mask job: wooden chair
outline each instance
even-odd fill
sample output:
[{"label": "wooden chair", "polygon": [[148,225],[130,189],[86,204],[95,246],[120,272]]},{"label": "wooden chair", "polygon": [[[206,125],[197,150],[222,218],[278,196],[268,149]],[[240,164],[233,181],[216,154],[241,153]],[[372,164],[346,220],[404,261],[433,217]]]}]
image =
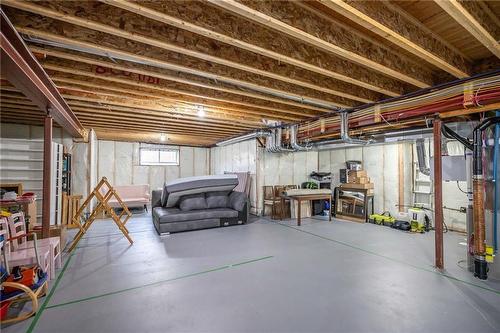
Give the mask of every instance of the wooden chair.
[{"label": "wooden chair", "polygon": [[[36,313],[39,308],[38,298],[45,296],[48,290],[48,285],[47,283],[48,277],[46,272],[43,277],[39,279],[36,285],[29,287],[19,283],[13,282],[2,282],[2,292],[0,295],[0,307],[2,311],[0,323],[5,324],[12,323],[27,319]],[[13,240],[7,237],[8,233],[7,224],[5,220],[0,227],[0,249],[3,260],[2,268],[6,275],[0,277],[2,281],[10,273],[8,256],[7,252],[10,252],[10,242]],[[31,301],[32,305],[28,311],[24,311],[17,313],[15,317],[7,318],[9,307],[14,304],[27,301]],[[35,246],[34,251],[38,252],[36,241],[36,233],[34,237]],[[5,293],[3,288],[9,288],[14,291],[6,292]]]},{"label": "wooden chair", "polygon": [[[49,256],[50,266],[50,270],[49,274],[50,278],[55,277],[55,268],[62,268],[62,254],[60,241],[60,237],[51,237],[38,240],[38,248],[43,249],[48,248],[50,253]],[[10,237],[16,237],[20,235],[27,235],[26,225],[23,212],[19,212],[11,215],[8,219],[10,235]],[[23,236],[12,242],[12,246],[13,250],[29,249],[34,247],[34,241],[30,240],[28,241],[26,236]]]},{"label": "wooden chair", "polygon": [[[4,253],[5,259],[11,267],[17,266],[39,264],[43,271],[48,273],[49,279],[53,277],[50,272],[50,249],[47,247],[43,248],[39,248],[35,246],[29,248],[14,250],[12,245],[17,239],[27,237],[29,233],[22,234],[14,237],[10,237],[7,218],[3,217],[0,220],[0,234],[3,235],[4,239],[10,239],[9,243],[4,245]],[[35,238],[36,240],[36,233],[32,232]],[[34,244],[37,244],[34,239]]]},{"label": "wooden chair", "polygon": [[263,186],[264,198],[264,214],[266,206],[271,206],[271,218],[273,217],[274,213],[274,191],[273,186]]}]

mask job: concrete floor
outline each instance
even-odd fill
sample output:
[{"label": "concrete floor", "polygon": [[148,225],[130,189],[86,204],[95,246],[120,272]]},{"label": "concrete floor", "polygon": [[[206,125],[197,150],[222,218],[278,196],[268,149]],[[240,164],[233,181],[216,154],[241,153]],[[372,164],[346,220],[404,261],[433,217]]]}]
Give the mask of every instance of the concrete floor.
[{"label": "concrete floor", "polygon": [[465,254],[464,235],[451,232],[445,235],[445,276],[433,270],[434,234],[411,234],[376,225],[337,221],[331,223],[318,219],[306,219],[301,227],[296,227],[293,220],[280,223],[261,218],[246,225],[182,233],[159,237],[153,228],[150,216],[134,216],[128,225],[135,243],[131,247],[110,221],[96,222],[70,259],[60,279],[45,308],[36,319],[1,328],[3,332],[311,332],[500,332],[500,281],[479,281],[461,267]]}]

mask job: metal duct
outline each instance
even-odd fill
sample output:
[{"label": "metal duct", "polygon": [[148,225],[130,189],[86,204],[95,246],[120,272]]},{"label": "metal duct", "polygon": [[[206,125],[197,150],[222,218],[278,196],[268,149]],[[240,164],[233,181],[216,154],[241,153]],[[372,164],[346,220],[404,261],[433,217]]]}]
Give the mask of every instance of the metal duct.
[{"label": "metal duct", "polygon": [[425,148],[425,139],[417,139],[416,142],[416,148],[418,165],[419,171],[423,174],[427,176],[430,176],[430,168],[428,167],[427,166]]},{"label": "metal duct", "polygon": [[297,151],[307,151],[313,148],[311,144],[301,145],[297,143],[298,127],[298,125],[294,125],[290,126],[290,144],[293,149]]},{"label": "metal duct", "polygon": [[294,152],[295,150],[296,149],[287,148],[282,146],[282,130],[284,130],[280,127],[279,127],[275,129],[276,134],[275,139],[275,152]]},{"label": "metal duct", "polygon": [[253,139],[260,137],[269,137],[271,134],[271,132],[264,130],[260,130],[251,133],[226,140],[216,143],[216,146],[226,146],[232,144],[241,142]]},{"label": "metal duct", "polygon": [[369,140],[365,140],[354,138],[349,137],[349,117],[347,111],[340,112],[340,134],[341,138],[339,139],[322,141],[314,144],[317,146],[328,144],[338,144],[342,143],[351,144],[365,145],[375,142],[371,139]]},{"label": "metal duct", "polygon": [[272,129],[271,128],[271,133],[268,138],[266,144],[266,151],[269,152],[273,153],[292,152],[296,151],[295,149],[282,146],[282,134],[283,128],[281,127],[277,127]]}]

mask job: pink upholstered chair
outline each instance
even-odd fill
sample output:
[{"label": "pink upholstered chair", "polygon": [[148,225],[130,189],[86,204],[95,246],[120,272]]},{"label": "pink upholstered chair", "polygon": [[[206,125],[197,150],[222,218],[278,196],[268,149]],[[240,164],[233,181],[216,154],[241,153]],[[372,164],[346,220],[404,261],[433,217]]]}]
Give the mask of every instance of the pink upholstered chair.
[{"label": "pink upholstered chair", "polygon": [[[25,218],[23,212],[19,212],[11,215],[8,219],[10,237],[14,237],[21,236],[12,242],[12,249],[15,251],[35,248],[34,247],[34,241],[28,241],[26,236],[22,237],[22,236],[27,234]],[[60,237],[48,237],[50,238],[38,239],[37,244],[40,250],[49,249],[49,257],[50,265],[49,278],[55,277],[55,268],[61,268],[62,264],[62,254],[60,242]]]}]

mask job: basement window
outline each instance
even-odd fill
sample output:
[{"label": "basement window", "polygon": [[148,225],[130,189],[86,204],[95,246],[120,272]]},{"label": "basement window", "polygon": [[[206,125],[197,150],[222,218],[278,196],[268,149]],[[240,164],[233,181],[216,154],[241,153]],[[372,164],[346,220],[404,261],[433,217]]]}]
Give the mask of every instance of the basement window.
[{"label": "basement window", "polygon": [[141,146],[139,149],[140,164],[141,166],[154,165],[179,165],[179,149],[174,147],[161,145],[149,145],[145,146]]}]

